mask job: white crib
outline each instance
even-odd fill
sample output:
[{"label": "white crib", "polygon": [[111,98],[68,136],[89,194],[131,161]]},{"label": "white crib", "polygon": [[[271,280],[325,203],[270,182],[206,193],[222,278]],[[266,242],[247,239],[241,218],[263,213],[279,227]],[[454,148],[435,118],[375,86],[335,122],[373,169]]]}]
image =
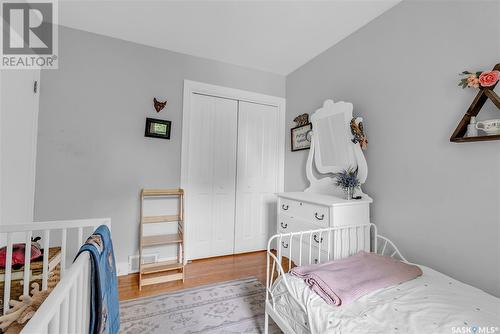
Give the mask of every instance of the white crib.
[{"label": "white crib", "polygon": [[[9,308],[11,284],[12,247],[15,242],[23,242],[30,246],[32,236],[42,236],[42,249],[47,250],[51,247],[61,247],[60,264],[60,273],[61,279],[44,302],[20,333],[62,333],[87,333],[89,321],[90,289],[90,259],[88,253],[84,253],[71,263],[79,248],[98,226],[107,225],[111,230],[111,220],[108,218],[98,219],[72,220],[41,222],[23,225],[8,225],[0,226],[0,238],[7,247],[3,297],[4,314]],[[25,247],[25,260],[23,270],[23,294],[27,295],[30,289],[30,267],[31,247]],[[49,274],[49,251],[44,251],[43,258],[42,281],[42,290],[47,289]]]}]

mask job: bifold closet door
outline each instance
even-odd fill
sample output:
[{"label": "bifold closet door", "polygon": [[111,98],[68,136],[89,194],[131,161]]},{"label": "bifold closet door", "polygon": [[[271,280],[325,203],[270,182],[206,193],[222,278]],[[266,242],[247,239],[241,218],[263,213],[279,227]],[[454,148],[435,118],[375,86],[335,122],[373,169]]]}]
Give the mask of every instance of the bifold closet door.
[{"label": "bifold closet door", "polygon": [[266,249],[271,227],[275,227],[276,215],[276,193],[279,189],[279,130],[280,132],[278,107],[239,101],[238,130],[237,173],[236,206],[235,247],[235,253],[247,252]]},{"label": "bifold closet door", "polygon": [[188,221],[187,231],[188,235],[188,255],[190,259],[203,258],[213,256],[232,254],[234,250],[235,185],[236,177],[237,129],[238,101],[209,96],[193,94],[191,102],[188,157],[188,183],[186,196],[186,205]]}]

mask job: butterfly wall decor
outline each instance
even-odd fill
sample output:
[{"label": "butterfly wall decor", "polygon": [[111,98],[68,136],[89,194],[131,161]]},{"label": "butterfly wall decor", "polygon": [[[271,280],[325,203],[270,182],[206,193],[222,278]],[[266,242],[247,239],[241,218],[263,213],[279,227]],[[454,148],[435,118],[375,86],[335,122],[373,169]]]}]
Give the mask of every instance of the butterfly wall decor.
[{"label": "butterfly wall decor", "polygon": [[301,126],[305,125],[309,123],[309,115],[306,113],[303,114],[298,116],[293,120],[296,124],[297,126]]},{"label": "butterfly wall decor", "polygon": [[154,107],[157,112],[158,113],[166,107],[167,101],[163,102],[158,101],[155,97],[153,100]]}]

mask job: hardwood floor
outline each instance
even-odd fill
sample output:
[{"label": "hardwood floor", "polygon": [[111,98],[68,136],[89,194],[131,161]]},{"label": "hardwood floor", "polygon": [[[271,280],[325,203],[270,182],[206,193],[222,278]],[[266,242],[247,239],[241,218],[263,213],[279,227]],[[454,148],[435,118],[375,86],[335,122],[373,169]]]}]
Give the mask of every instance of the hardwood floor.
[{"label": "hardwood floor", "polygon": [[257,277],[264,285],[266,280],[266,251],[257,252],[196,260],[186,265],[185,270],[186,277],[184,282],[178,281],[148,286],[144,286],[140,292],[138,288],[138,274],[133,274],[118,277],[119,289],[119,299],[124,300],[154,295],[177,290],[209,284],[249,277]]}]

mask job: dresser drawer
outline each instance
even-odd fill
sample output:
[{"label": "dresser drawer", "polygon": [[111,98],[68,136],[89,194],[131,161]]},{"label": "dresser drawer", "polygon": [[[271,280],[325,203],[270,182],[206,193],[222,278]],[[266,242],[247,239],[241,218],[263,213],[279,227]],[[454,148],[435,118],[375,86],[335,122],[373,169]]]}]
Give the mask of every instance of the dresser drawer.
[{"label": "dresser drawer", "polygon": [[[309,247],[309,245],[305,243],[302,243],[302,252],[300,246],[300,242],[296,242],[295,237],[292,243],[288,240],[283,239],[281,242],[280,247],[281,256],[291,259],[296,266],[303,265],[323,263],[328,261],[328,255],[326,251],[322,250],[321,251],[316,247]],[[287,271],[288,267],[283,270]]]},{"label": "dresser drawer", "polygon": [[278,224],[277,229],[278,233],[288,233],[298,231],[296,226],[295,219],[292,217],[283,214],[279,214],[278,217]]},{"label": "dresser drawer", "polygon": [[288,215],[292,216],[293,215],[299,210],[298,205],[299,207],[299,202],[296,201],[283,198],[279,198],[279,212]]},{"label": "dresser drawer", "polygon": [[277,229],[278,233],[286,233],[297,232],[306,230],[310,230],[316,228],[318,228],[311,224],[307,224],[299,219],[289,216],[283,214],[279,214],[278,217],[278,224]]},{"label": "dresser drawer", "polygon": [[335,238],[334,232],[330,231],[331,232],[318,232],[312,233],[312,237],[307,239],[306,241],[307,243],[311,242],[311,244],[315,247],[319,247],[323,250],[327,252],[329,243],[330,241],[330,249],[334,248],[333,247],[334,242]]},{"label": "dresser drawer", "polygon": [[313,223],[321,227],[325,227],[329,226],[329,207],[303,202],[281,198],[279,203],[280,207],[279,212],[281,214],[300,219],[308,223]]},{"label": "dresser drawer", "polygon": [[[282,214],[278,215],[278,222],[277,231],[284,234],[288,233],[313,230],[318,229],[323,227],[317,225],[313,223],[309,223],[300,219]],[[311,243],[314,247],[321,247],[321,249],[327,251],[328,249],[328,234],[330,234],[330,245],[332,245],[334,239],[333,232],[316,232],[314,233],[309,233],[303,234],[302,242],[307,244]],[[293,242],[301,242],[300,236],[295,236]],[[287,236],[287,241],[289,238]]]}]

